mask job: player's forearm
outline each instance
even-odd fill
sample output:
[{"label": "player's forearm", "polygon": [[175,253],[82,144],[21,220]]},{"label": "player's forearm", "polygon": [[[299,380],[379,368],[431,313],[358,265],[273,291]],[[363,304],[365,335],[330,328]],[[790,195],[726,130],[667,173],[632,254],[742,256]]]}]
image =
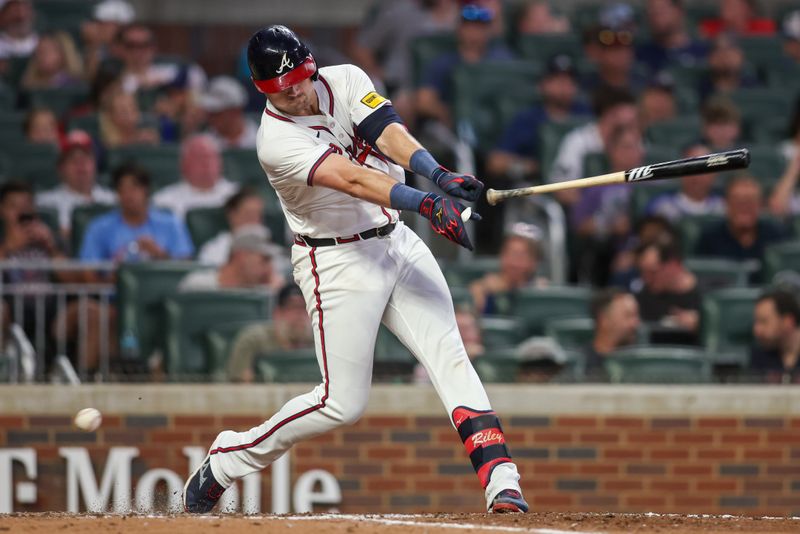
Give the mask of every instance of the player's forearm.
[{"label": "player's forearm", "polygon": [[421,144],[412,136],[402,124],[398,123],[388,124],[376,141],[377,147],[383,154],[388,156],[395,162],[408,170],[412,170],[410,166],[411,156],[418,150],[423,148]]}]

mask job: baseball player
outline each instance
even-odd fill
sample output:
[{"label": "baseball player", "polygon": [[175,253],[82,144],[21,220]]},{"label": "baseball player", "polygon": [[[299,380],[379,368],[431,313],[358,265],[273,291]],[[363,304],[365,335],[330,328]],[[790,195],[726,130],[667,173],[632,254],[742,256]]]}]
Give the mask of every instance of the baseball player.
[{"label": "baseball player", "polygon": [[312,391],[288,401],[271,419],[245,432],[223,431],[217,436],[201,466],[191,475],[184,489],[184,506],[189,513],[208,513],[233,481],[266,467],[294,444],[359,419],[365,409],[371,382],[374,346],[380,323],[385,324],[414,354],[425,367],[461,439],[485,491],[487,509],[492,512],[527,512],[528,506],[521,494],[518,471],[511,459],[500,423],[468,358],[457,329],[451,295],[436,261],[424,242],[398,219],[399,210],[412,210],[429,219],[434,231],[465,247],[472,248],[461,217],[465,206],[444,196],[417,190],[405,185],[403,167],[428,178],[449,195],[474,202],[484,187],[475,177],[445,170],[408,132],[389,101],[376,92],[365,72],[350,64],[318,69],[309,49],[285,26],[272,26],[255,32],[248,44],[248,60],[254,84],[268,99],[256,140],[258,157],[296,238],[291,252],[294,278],[302,290],[313,326],[322,382]]}]

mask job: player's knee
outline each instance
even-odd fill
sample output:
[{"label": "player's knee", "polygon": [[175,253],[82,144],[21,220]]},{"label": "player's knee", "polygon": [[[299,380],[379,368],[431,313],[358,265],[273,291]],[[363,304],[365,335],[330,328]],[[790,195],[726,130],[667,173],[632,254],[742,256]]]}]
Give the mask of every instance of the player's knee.
[{"label": "player's knee", "polygon": [[329,403],[329,407],[331,414],[338,425],[349,425],[353,424],[359,420],[366,409],[366,400],[362,401],[355,399],[348,399],[348,403],[337,403],[335,402]]}]

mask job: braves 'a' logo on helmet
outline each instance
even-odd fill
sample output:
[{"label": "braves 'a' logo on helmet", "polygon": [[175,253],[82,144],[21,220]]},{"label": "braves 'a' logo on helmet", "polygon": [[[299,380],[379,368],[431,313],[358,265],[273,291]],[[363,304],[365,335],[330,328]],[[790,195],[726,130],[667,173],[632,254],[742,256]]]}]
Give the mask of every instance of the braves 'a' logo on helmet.
[{"label": "braves 'a' logo on helmet", "polygon": [[279,67],[275,72],[279,74],[282,73],[284,68],[287,67],[290,69],[294,68],[294,64],[288,59],[287,58],[286,52],[284,52],[283,55],[280,66]]}]

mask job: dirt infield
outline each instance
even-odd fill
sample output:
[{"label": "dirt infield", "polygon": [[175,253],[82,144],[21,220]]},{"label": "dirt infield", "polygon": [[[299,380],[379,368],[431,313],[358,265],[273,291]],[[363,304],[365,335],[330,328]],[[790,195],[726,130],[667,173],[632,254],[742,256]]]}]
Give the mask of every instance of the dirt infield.
[{"label": "dirt infield", "polygon": [[534,533],[549,534],[572,533],[723,533],[736,532],[793,533],[800,532],[800,518],[756,518],[733,516],[701,516],[638,514],[536,513],[524,515],[448,514],[402,515],[381,515],[319,514],[276,516],[248,516],[214,515],[195,517],[181,515],[171,516],[133,516],[52,514],[20,514],[0,517],[0,532],[67,533],[97,533],[198,534],[208,532],[319,534],[446,534],[450,532],[487,533]]}]

